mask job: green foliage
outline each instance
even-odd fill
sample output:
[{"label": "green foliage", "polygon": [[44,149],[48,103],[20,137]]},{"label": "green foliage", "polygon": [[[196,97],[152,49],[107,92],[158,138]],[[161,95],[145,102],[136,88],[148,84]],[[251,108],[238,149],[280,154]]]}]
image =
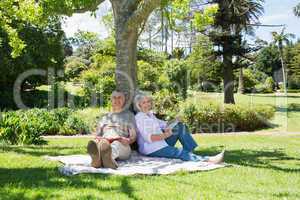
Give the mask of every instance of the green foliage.
[{"label": "green foliage", "polygon": [[209,25],[215,24],[214,23],[214,19],[215,15],[218,11],[219,7],[218,4],[214,4],[216,5],[211,5],[205,8],[203,12],[196,12],[194,17],[194,21],[193,21],[198,30],[203,30]]},{"label": "green foliage", "polygon": [[251,107],[247,106],[239,105],[226,105],[222,106],[214,102],[207,102],[203,104],[199,104],[196,99],[191,98],[184,102],[180,104],[180,114],[183,118],[186,123],[192,128],[193,132],[220,132],[243,131],[252,131],[266,127],[268,127],[268,121],[274,116],[275,112],[275,108],[272,106],[264,105]]},{"label": "green foliage", "polygon": [[288,72],[288,88],[291,89],[300,89],[300,42],[298,42],[294,45],[293,45],[286,47],[284,52],[285,54],[285,60],[287,64]]},{"label": "green foliage", "polygon": [[158,91],[153,94],[154,105],[154,109],[159,117],[167,120],[171,119],[175,119],[174,118],[178,112],[178,104],[180,100],[180,99],[177,94],[170,92],[167,88],[166,90],[165,88]]},{"label": "green foliage", "polygon": [[269,76],[272,76],[274,72],[280,69],[281,67],[280,55],[278,49],[275,45],[270,45],[266,47],[265,47],[259,51],[257,56],[256,59],[256,63],[255,65],[258,70],[263,72]]},{"label": "green foliage", "polygon": [[[11,89],[18,76],[29,69],[36,69],[47,70],[48,68],[59,69],[63,69],[64,49],[63,43],[64,33],[58,20],[54,18],[49,22],[45,28],[39,28],[31,24],[21,24],[16,21],[12,21],[12,26],[18,27],[20,35],[19,37],[26,43],[26,50],[16,58],[11,58],[12,49],[9,44],[9,38],[6,32],[0,27],[0,37],[2,40],[2,45],[0,49],[0,88],[7,90]],[[26,82],[26,86],[24,81],[24,87],[29,88],[33,88],[47,82],[47,77],[39,76],[27,76]]]},{"label": "green foliage", "polygon": [[[43,17],[43,12],[41,6],[37,4],[35,0],[2,0],[0,3],[0,30],[4,31],[7,36],[9,46],[11,47],[10,56],[13,58],[20,56],[24,51],[26,44],[22,38],[21,39],[21,34],[19,29],[23,26],[29,23],[36,25],[34,26],[39,26],[43,24],[43,22],[47,21],[47,17]],[[18,20],[18,27],[14,24]]]},{"label": "green foliage", "polygon": [[146,62],[151,64],[151,65],[159,67],[163,66],[163,65],[165,61],[168,57],[167,56],[164,52],[158,52],[151,49],[141,48],[139,48],[137,54],[137,58],[138,60],[142,60]]},{"label": "green foliage", "polygon": [[268,77],[265,81],[264,83],[258,83],[255,87],[255,91],[259,93],[273,93],[275,88],[275,83],[272,77]]},{"label": "green foliage", "polygon": [[[91,64],[93,67],[88,70],[82,72],[80,79],[82,81],[83,85],[83,94],[86,99],[87,104],[91,102],[92,101],[96,102],[96,104],[105,105],[110,101],[110,96],[116,86],[115,79],[115,65],[111,60],[111,59],[105,56],[101,56],[97,57],[97,62]],[[96,65],[98,61],[99,65]],[[105,61],[109,60],[109,62]]]},{"label": "green foliage", "polygon": [[100,39],[98,38],[98,34],[97,34],[93,32],[85,31],[80,31],[79,29],[79,31],[75,33],[74,37],[70,38],[72,44],[76,46],[77,48],[75,52],[74,51],[74,55],[82,58],[85,59],[90,60],[88,59],[92,56],[96,46],[99,41],[100,43]]},{"label": "green foliage", "polygon": [[158,66],[154,66],[149,63],[146,62],[141,60],[142,61],[138,61],[137,66],[138,64],[138,84],[140,89],[142,90],[151,91],[155,91],[160,89],[159,78],[162,73],[162,68]]},{"label": "green foliage", "polygon": [[39,144],[43,143],[42,135],[67,135],[84,134],[88,132],[88,128],[84,122],[77,116],[74,115],[72,110],[65,108],[61,108],[57,109],[50,110],[42,109],[37,109],[12,111],[6,112],[2,114],[2,119],[0,122],[0,140],[7,142],[11,144]]},{"label": "green foliage", "polygon": [[79,57],[71,56],[67,58],[65,62],[65,77],[67,80],[71,80],[75,78],[78,78],[81,72],[87,69],[88,69],[88,67],[89,61],[83,59]]},{"label": "green foliage", "polygon": [[208,37],[204,36],[199,36],[196,43],[193,47],[193,51],[192,52],[187,59],[188,68],[190,72],[190,83],[195,89],[195,84],[199,90],[200,84],[202,85],[203,82],[208,82],[212,85],[216,86],[220,85],[222,79],[221,74],[222,74],[221,67],[221,63],[217,58],[214,53],[212,42],[210,41]]},{"label": "green foliage", "polygon": [[[249,93],[253,92],[255,88],[256,85],[260,83],[259,82],[256,78],[254,72],[253,74],[253,70],[249,69],[243,69],[243,74],[244,88],[244,92]],[[237,72],[236,75],[236,79],[240,78],[238,77],[239,72]],[[236,82],[237,83],[238,83],[237,79]]]},{"label": "green foliage", "polygon": [[171,92],[178,93],[184,98],[188,97],[187,96],[187,90],[189,85],[188,80],[189,76],[188,71],[188,66],[185,60],[181,60],[173,59],[172,60],[166,61],[164,66],[164,70],[168,77],[168,78],[170,81],[169,89]]}]

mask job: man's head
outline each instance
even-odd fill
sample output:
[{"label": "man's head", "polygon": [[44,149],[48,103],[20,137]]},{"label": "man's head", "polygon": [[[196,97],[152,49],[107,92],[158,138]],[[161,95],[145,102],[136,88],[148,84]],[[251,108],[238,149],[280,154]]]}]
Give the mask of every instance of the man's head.
[{"label": "man's head", "polygon": [[113,91],[111,97],[112,107],[113,111],[118,112],[120,112],[123,108],[123,107],[125,104],[125,94],[122,92],[117,91]]}]

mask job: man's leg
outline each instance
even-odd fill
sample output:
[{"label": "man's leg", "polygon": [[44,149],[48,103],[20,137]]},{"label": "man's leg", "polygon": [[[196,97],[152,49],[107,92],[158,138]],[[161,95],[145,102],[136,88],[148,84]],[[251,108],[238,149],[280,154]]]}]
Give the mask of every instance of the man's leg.
[{"label": "man's leg", "polygon": [[111,143],[112,151],[112,158],[116,160],[116,159],[125,160],[129,159],[131,154],[131,149],[129,145],[125,145],[118,141],[115,141]]},{"label": "man's leg", "polygon": [[100,147],[101,156],[103,167],[108,168],[116,169],[118,166],[115,160],[113,159],[112,154],[112,149],[111,145],[108,140],[104,139],[102,139],[99,141]]},{"label": "man's leg", "polygon": [[102,166],[100,150],[100,146],[98,142],[94,140],[90,140],[88,143],[87,147],[87,151],[91,157],[92,160],[91,165],[93,167],[98,168]]},{"label": "man's leg", "polygon": [[197,144],[189,132],[188,127],[182,123],[180,121],[174,128],[172,131],[173,132],[172,136],[171,136],[165,140],[170,146],[174,146],[178,140],[179,140],[183,147],[183,149],[189,152],[191,152],[198,146]]}]

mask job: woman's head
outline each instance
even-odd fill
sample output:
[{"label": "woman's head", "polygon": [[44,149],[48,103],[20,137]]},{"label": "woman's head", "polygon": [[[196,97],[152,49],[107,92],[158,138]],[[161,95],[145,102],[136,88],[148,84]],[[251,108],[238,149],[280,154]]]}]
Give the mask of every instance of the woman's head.
[{"label": "woman's head", "polygon": [[138,94],[135,98],[135,106],[138,111],[145,112],[149,112],[152,108],[152,100],[151,96],[144,94]]}]

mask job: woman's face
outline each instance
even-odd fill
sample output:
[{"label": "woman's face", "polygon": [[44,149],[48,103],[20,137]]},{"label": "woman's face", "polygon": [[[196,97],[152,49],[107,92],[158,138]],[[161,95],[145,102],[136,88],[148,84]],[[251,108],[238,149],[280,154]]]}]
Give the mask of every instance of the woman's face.
[{"label": "woman's face", "polygon": [[139,105],[141,109],[142,112],[147,112],[151,110],[152,105],[152,101],[149,97],[145,97],[140,101]]}]

